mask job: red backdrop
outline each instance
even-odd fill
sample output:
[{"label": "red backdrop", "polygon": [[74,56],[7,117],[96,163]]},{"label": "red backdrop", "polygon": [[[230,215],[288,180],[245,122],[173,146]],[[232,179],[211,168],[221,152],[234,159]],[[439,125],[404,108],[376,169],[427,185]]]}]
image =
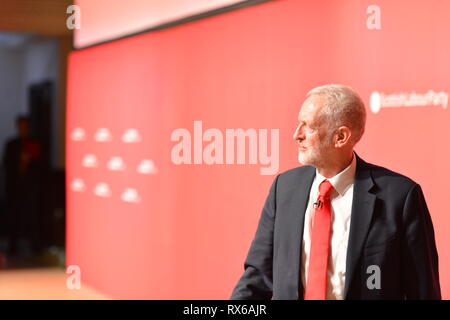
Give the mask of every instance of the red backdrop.
[{"label": "red backdrop", "polygon": [[[366,24],[374,15],[366,9],[373,2],[364,0],[306,1],[291,0],[269,2],[157,32],[137,36],[75,52],[70,56],[69,71],[67,123],[67,265],[80,265],[82,282],[93,286],[114,298],[179,299],[227,299],[243,270],[243,262],[254,234],[261,209],[274,175],[261,175],[262,161],[251,165],[248,154],[245,164],[175,164],[172,160],[173,149],[179,142],[170,140],[174,132],[189,132],[192,137],[192,161],[199,145],[195,143],[194,121],[202,121],[203,131],[213,128],[217,139],[229,129],[279,130],[279,173],[297,165],[296,146],[292,139],[299,108],[308,89],[326,83],[343,83],[354,87],[364,99],[368,112],[366,133],[356,151],[366,160],[389,167],[416,180],[423,188],[434,223],[440,261],[441,284],[444,298],[450,298],[450,258],[448,246],[450,235],[446,230],[449,220],[445,186],[450,177],[446,169],[449,162],[450,116],[445,100],[450,90],[450,45],[448,41],[450,1],[377,1],[380,11],[380,29],[370,30]],[[265,142],[260,133],[256,139]]]}]

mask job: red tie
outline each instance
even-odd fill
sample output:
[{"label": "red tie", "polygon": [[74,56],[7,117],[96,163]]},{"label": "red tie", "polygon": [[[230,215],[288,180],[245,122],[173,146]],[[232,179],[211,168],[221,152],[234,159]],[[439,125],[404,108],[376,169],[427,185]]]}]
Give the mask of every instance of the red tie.
[{"label": "red tie", "polygon": [[314,217],[311,238],[310,256],[309,260],[308,277],[304,299],[307,300],[326,300],[328,259],[330,243],[331,217],[331,204],[330,195],[334,188],[328,180],[324,180],[319,187],[319,195],[315,207]]}]

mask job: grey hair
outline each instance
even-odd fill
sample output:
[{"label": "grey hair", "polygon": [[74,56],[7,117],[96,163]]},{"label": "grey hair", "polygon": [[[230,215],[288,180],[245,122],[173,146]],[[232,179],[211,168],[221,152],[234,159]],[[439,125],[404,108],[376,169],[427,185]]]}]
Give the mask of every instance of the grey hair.
[{"label": "grey hair", "polygon": [[362,100],[355,90],[348,86],[337,84],[328,84],[314,88],[307,93],[307,97],[315,95],[324,98],[326,103],[319,115],[323,119],[331,131],[341,126],[348,126],[352,131],[354,145],[360,140],[365,131],[366,113],[365,107]]}]

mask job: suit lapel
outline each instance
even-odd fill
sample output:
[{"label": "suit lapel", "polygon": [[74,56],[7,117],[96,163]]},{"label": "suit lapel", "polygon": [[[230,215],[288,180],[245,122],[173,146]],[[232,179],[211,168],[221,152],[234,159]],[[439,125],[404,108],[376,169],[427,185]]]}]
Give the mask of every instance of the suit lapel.
[{"label": "suit lapel", "polygon": [[374,210],[376,196],[372,193],[369,192],[374,185],[371,175],[371,170],[367,163],[365,162],[357,156],[357,165],[354,186],[353,202],[352,207],[349,238],[346,261],[346,274],[344,295],[347,299],[348,292],[355,273],[355,269],[357,266],[361,255],[362,249],[368,233]]},{"label": "suit lapel", "polygon": [[296,285],[297,292],[291,292],[290,296],[295,297],[298,293],[298,297],[302,297],[303,293],[303,286],[301,282],[301,259],[303,236],[305,214],[309,199],[310,191],[315,175],[315,168],[311,167],[302,176],[297,178],[297,184],[294,190],[292,197],[291,207],[289,211],[290,217],[286,220],[290,222],[288,226],[290,230],[286,234],[292,235],[289,242],[292,244],[289,256],[293,258],[295,268],[293,273],[295,278],[293,280]]}]

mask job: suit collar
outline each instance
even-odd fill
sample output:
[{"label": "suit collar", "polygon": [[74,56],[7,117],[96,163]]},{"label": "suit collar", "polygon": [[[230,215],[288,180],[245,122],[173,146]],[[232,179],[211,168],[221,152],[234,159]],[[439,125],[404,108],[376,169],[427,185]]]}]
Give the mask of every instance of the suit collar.
[{"label": "suit collar", "polygon": [[356,170],[356,155],[357,154],[353,153],[353,157],[351,163],[343,170],[331,178],[327,178],[323,176],[319,173],[317,169],[315,171],[315,177],[313,185],[314,190],[318,190],[319,185],[322,181],[327,180],[332,184],[337,193],[342,197],[348,189],[354,182]]},{"label": "suit collar", "polygon": [[376,197],[370,190],[375,186],[371,173],[370,165],[356,155],[357,159],[357,163],[354,187],[353,202],[352,207],[349,238],[348,243],[348,247],[346,261],[346,274],[344,295],[347,299],[349,289],[352,283],[361,254],[364,243],[365,243],[371,221],[373,216]]},{"label": "suit collar", "polygon": [[310,193],[316,172],[314,167],[306,166],[303,174],[296,180],[298,184],[293,189],[296,195],[292,197],[293,201],[289,204],[292,205],[291,210],[287,210],[293,215],[288,220],[292,222],[288,227],[289,229],[286,234],[292,234],[292,247],[291,256],[293,257],[295,265],[294,273],[293,286],[289,296],[296,297],[302,297],[304,288],[301,279],[301,257],[303,241],[304,221]]}]

